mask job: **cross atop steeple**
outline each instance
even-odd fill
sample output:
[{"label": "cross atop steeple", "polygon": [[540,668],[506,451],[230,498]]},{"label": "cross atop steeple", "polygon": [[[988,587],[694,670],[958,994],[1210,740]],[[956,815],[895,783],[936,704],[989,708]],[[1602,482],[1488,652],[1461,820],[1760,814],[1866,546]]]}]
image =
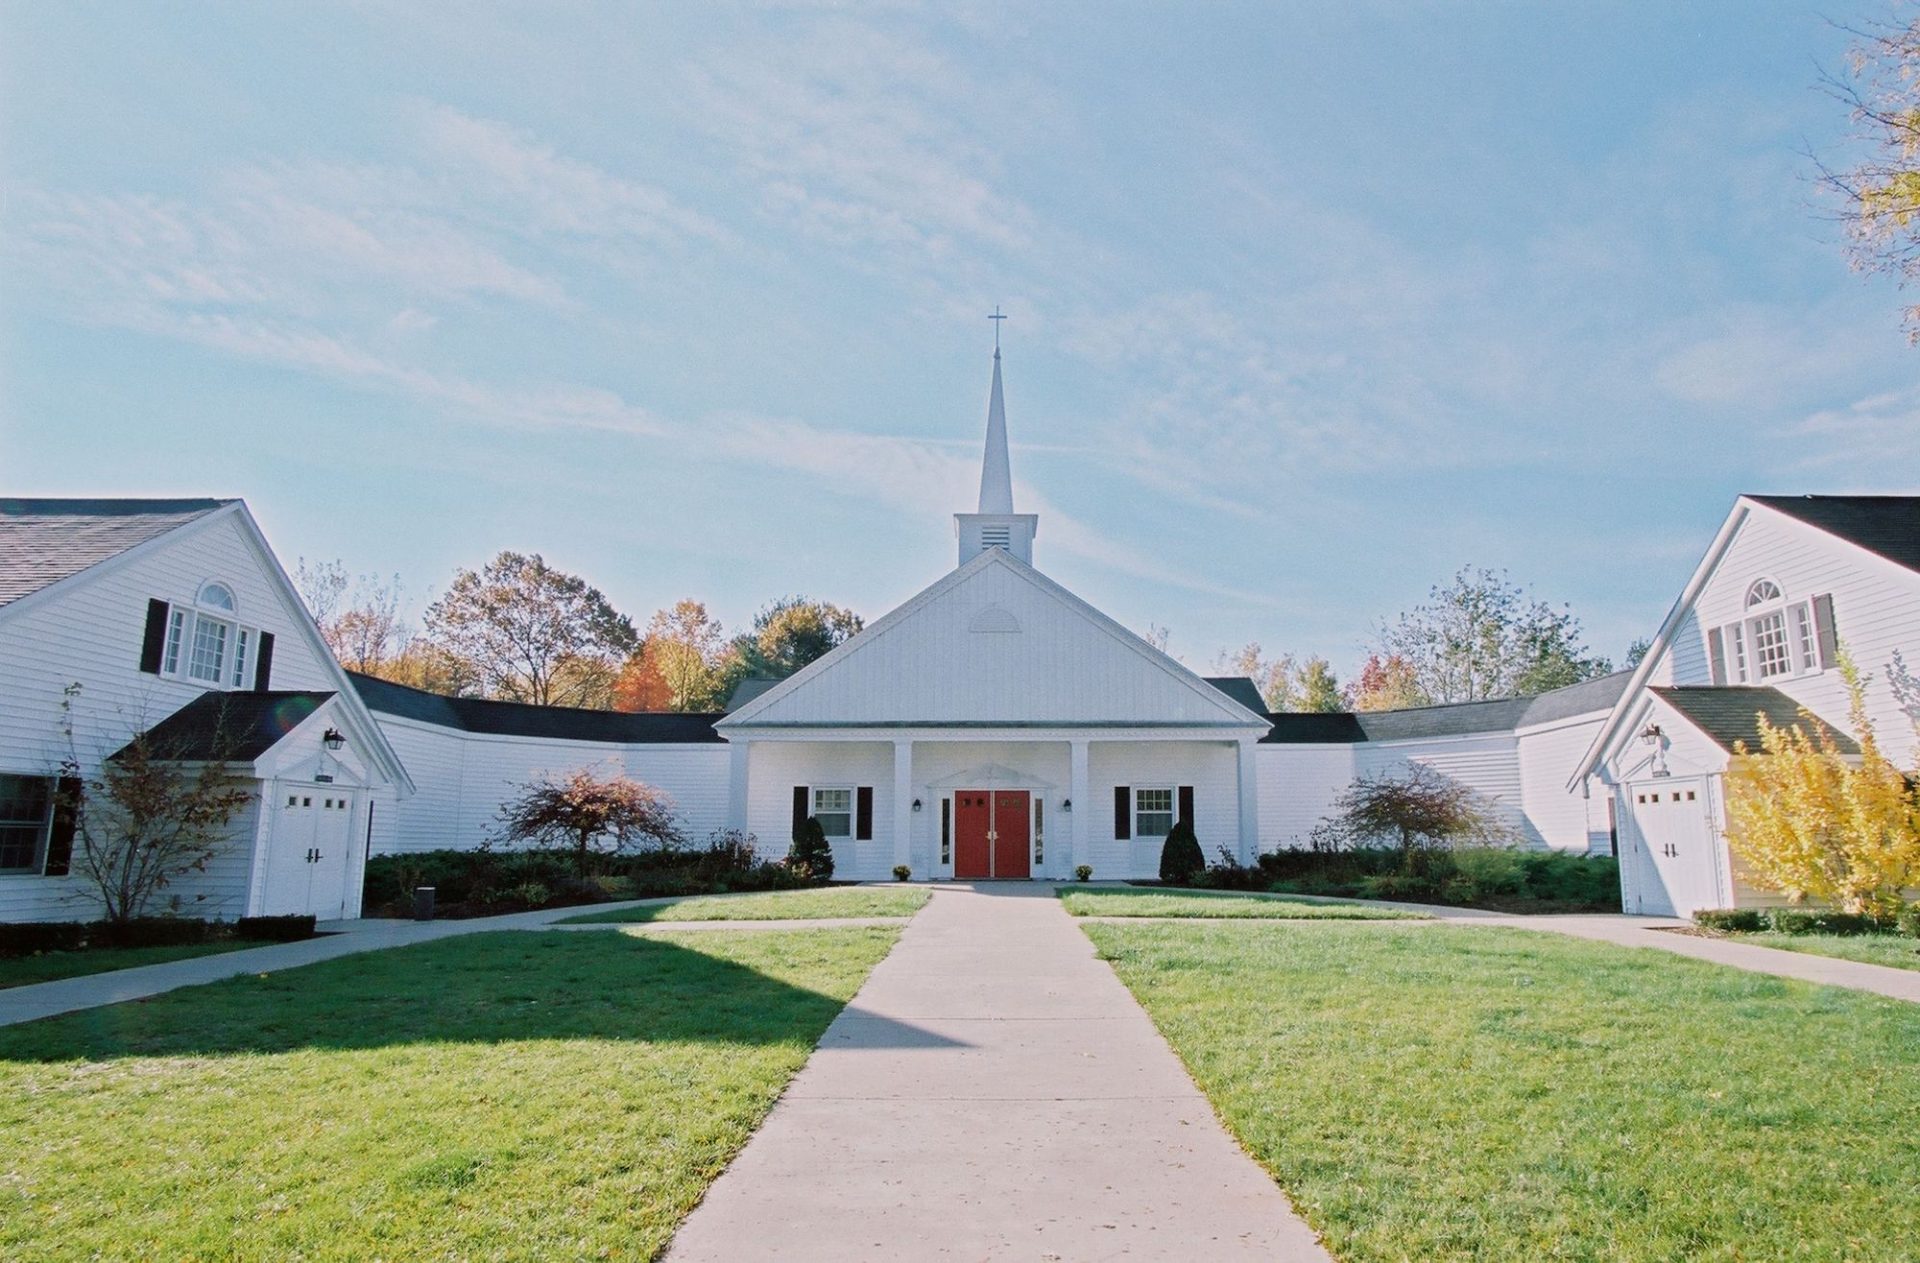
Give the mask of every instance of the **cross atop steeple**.
[{"label": "cross atop steeple", "polygon": [[996,358],[998,357],[1000,346],[1000,323],[1009,317],[1001,313],[999,306],[996,303],[995,311],[987,318],[994,322],[995,348]]}]

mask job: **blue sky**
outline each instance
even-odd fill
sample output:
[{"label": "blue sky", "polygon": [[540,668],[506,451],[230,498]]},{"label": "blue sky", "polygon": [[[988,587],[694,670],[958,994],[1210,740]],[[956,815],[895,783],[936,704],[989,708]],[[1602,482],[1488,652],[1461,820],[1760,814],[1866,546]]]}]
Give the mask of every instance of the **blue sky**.
[{"label": "blue sky", "polygon": [[1133,627],[1162,624],[1192,665],[1249,640],[1354,666],[1374,625],[1467,562],[1498,567],[1576,610],[1602,653],[1652,631],[1738,491],[1915,491],[1920,399],[1892,288],[1851,275],[1801,150],[1833,151],[1847,122],[1813,85],[1846,44],[1824,19],[1859,15],[1800,4],[1009,6],[440,5],[0,5],[0,491],[12,494],[243,494],[280,552],[402,575],[416,607],[459,566],[516,547],[586,575],[635,618],[690,594],[735,626],[772,596],[803,591],[879,615],[952,565],[951,512],[971,506],[987,392],[993,305],[1004,305],[1007,390],[1019,508],[1040,511],[1040,567]]}]

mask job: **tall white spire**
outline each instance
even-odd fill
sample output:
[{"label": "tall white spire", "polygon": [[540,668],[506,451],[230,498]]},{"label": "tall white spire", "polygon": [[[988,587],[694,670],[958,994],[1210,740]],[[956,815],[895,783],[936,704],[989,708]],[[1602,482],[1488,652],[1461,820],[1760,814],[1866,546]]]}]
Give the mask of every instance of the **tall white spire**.
[{"label": "tall white spire", "polygon": [[996,347],[993,359],[992,380],[984,454],[977,512],[981,514],[1009,515],[1014,513],[1002,381],[1000,350]]},{"label": "tall white spire", "polygon": [[1030,566],[1034,538],[1037,533],[1037,515],[1014,512],[1000,354],[996,336],[986,436],[977,512],[955,514],[960,564],[964,565],[983,552],[998,549]]}]

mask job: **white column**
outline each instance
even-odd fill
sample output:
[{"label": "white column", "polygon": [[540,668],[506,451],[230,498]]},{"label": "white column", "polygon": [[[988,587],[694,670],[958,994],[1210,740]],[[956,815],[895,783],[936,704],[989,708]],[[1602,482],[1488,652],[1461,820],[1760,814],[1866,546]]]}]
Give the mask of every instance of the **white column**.
[{"label": "white column", "polygon": [[1257,856],[1259,849],[1258,784],[1257,777],[1257,739],[1243,736],[1238,744],[1239,834],[1239,859],[1242,864],[1251,864]]},{"label": "white column", "polygon": [[[894,758],[893,799],[893,853],[895,866],[911,865],[912,789],[912,741],[907,739],[896,739],[893,746]],[[916,877],[927,878],[931,873],[915,873]]]},{"label": "white column", "polygon": [[1073,809],[1069,814],[1072,864],[1074,868],[1090,863],[1089,822],[1096,808],[1090,799],[1089,776],[1089,742],[1084,739],[1072,739],[1070,743],[1070,797]]},{"label": "white column", "polygon": [[748,829],[749,740],[737,736],[730,739],[728,827],[744,832]]}]

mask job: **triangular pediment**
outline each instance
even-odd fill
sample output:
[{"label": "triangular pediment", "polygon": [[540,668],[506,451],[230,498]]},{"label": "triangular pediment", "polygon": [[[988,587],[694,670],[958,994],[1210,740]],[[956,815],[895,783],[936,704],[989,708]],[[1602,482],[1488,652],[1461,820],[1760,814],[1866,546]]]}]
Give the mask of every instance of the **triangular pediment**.
[{"label": "triangular pediment", "polygon": [[749,703],[716,726],[722,731],[755,727],[960,726],[1018,726],[1265,727],[1267,722],[1039,572],[995,548],[973,559],[820,660]]}]

